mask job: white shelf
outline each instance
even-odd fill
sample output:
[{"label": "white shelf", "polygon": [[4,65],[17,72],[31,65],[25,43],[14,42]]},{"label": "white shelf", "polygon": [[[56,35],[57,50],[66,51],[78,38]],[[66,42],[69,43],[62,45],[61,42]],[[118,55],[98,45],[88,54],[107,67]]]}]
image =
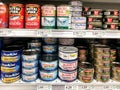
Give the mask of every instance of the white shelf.
[{"label": "white shelf", "polygon": [[64,29],[66,30],[52,29],[1,29],[0,32],[0,37],[46,37],[61,38],[112,38],[110,39],[115,38],[120,38],[120,31],[118,30],[70,30]]}]

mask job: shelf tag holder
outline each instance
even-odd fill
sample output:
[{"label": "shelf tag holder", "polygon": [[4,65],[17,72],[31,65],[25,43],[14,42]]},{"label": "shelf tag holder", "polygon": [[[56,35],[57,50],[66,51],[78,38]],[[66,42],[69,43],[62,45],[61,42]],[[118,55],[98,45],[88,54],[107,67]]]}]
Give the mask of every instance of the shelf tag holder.
[{"label": "shelf tag holder", "polygon": [[65,89],[63,90],[78,90],[78,86],[76,85],[65,85]]},{"label": "shelf tag holder", "polygon": [[52,85],[37,85],[37,90],[52,90]]}]

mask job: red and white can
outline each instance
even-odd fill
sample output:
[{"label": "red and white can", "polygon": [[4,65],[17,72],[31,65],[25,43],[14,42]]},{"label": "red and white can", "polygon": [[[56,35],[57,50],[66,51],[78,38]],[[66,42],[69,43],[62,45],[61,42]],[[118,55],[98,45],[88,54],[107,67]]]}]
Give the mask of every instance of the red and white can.
[{"label": "red and white can", "polygon": [[36,4],[26,4],[25,15],[25,28],[33,29],[37,29],[40,28],[40,5]]},{"label": "red and white can", "polygon": [[8,6],[6,4],[2,3],[0,3],[0,28],[7,28],[8,26]]},{"label": "red and white can", "polygon": [[11,3],[9,6],[9,28],[24,28],[24,5],[23,4]]}]

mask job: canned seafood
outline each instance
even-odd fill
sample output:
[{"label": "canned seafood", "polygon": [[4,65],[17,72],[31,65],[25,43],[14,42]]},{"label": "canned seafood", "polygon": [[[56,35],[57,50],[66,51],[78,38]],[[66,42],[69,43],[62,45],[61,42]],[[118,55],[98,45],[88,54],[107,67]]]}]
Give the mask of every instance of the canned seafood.
[{"label": "canned seafood", "polygon": [[24,5],[22,4],[14,3],[10,3],[9,6],[9,28],[23,28],[24,26]]},{"label": "canned seafood", "polygon": [[108,15],[115,16],[119,16],[119,10],[115,9],[109,9],[105,11],[104,10],[104,15]]},{"label": "canned seafood", "polygon": [[88,15],[101,16],[103,15],[103,13],[102,9],[90,9],[87,14]]},{"label": "canned seafood", "polygon": [[82,6],[82,2],[79,0],[72,0],[70,3],[71,6]]},{"label": "canned seafood", "polygon": [[69,46],[74,44],[75,40],[71,38],[60,38],[59,41],[60,46],[61,45],[66,45],[64,46],[68,45]]},{"label": "canned seafood", "polygon": [[106,30],[118,30],[118,23],[104,23],[103,28]]}]

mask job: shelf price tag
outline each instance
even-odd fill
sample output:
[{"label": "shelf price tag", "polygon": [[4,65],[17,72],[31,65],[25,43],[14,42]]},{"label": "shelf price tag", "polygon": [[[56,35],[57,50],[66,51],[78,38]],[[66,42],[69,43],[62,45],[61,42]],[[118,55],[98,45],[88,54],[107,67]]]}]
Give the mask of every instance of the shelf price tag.
[{"label": "shelf price tag", "polygon": [[52,90],[52,85],[38,85],[37,88],[37,90]]},{"label": "shelf price tag", "polygon": [[10,36],[8,35],[12,33],[12,31],[10,30],[6,30],[2,29],[4,30],[0,30],[0,36]]},{"label": "shelf price tag", "polygon": [[80,88],[78,89],[83,90],[96,90],[98,89],[94,87],[96,86],[90,85],[82,85],[78,87]]},{"label": "shelf price tag", "polygon": [[63,90],[78,90],[78,86],[74,85],[65,85],[65,89]]},{"label": "shelf price tag", "polygon": [[107,85],[105,86],[104,86],[100,89],[103,90],[120,90],[120,86],[114,85]]},{"label": "shelf price tag", "polygon": [[104,37],[106,33],[105,31],[93,31],[93,36],[100,38],[100,37]]},{"label": "shelf price tag", "polygon": [[74,30],[73,35],[75,35],[75,37],[84,37],[86,35],[86,31],[82,31],[78,30],[80,31],[75,31]]},{"label": "shelf price tag", "polygon": [[44,36],[43,35],[43,31],[42,30],[38,30],[37,32],[37,36],[40,37]]}]

